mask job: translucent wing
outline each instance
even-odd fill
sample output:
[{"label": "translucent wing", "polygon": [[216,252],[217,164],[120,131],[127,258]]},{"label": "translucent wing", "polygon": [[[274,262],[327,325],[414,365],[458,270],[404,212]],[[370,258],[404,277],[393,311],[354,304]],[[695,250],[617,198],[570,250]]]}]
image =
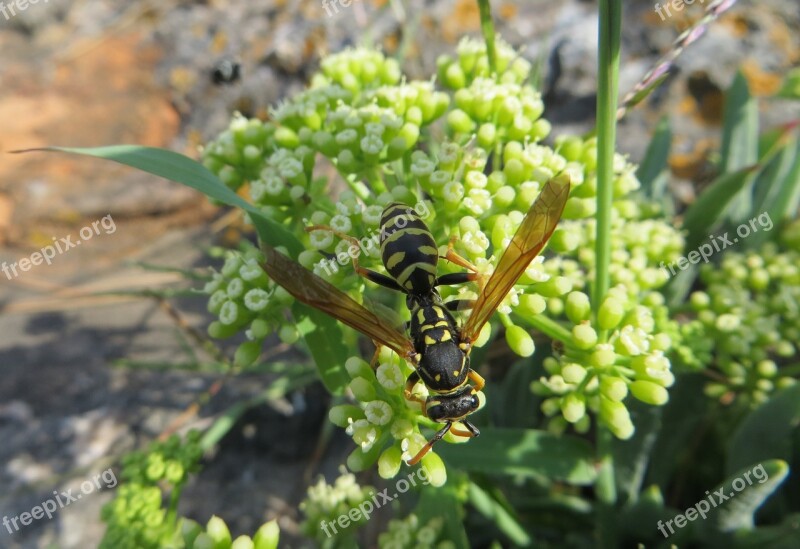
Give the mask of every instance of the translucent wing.
[{"label": "translucent wing", "polygon": [[375,343],[389,347],[404,358],[414,351],[409,339],[389,321],[370,311],[331,284],[269,246],[262,246],[266,256],[265,270],[271,278],[299,301],[317,309],[370,337]]},{"label": "translucent wing", "polygon": [[485,324],[533,260],[540,252],[552,234],[560,218],[569,194],[569,181],[567,176],[558,176],[548,181],[526,215],[508,247],[503,253],[494,271],[475,302],[472,313],[469,317],[462,331],[462,341],[474,341]]}]

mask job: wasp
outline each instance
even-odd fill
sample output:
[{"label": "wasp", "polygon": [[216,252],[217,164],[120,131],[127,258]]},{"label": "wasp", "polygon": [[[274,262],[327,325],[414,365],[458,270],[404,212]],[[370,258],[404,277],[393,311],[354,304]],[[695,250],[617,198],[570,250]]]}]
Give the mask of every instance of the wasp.
[{"label": "wasp", "polygon": [[[406,294],[406,304],[411,314],[407,335],[386,318],[368,309],[329,283],[269,246],[264,246],[266,261],[264,267],[270,277],[302,303],[318,309],[371,338],[378,347],[387,346],[412,364],[414,371],[407,380],[404,391],[405,398],[420,403],[425,416],[444,425],[407,464],[414,465],[449,431],[458,436],[477,437],[480,431],[466,418],[480,407],[477,394],[485,385],[484,379],[470,367],[469,357],[472,345],[491,316],[550,238],[561,216],[569,194],[569,180],[560,175],[548,181],[526,214],[489,278],[481,284],[475,301],[455,300],[444,304],[437,290],[438,286],[463,283],[480,279],[476,269],[452,250],[452,241],[444,258],[466,268],[469,272],[453,273],[437,276],[438,248],[426,224],[410,207],[395,202],[385,207],[381,220],[381,256],[388,275],[365,269],[353,260],[357,273],[380,285]],[[472,309],[463,327],[459,327],[452,313],[463,308]],[[411,392],[420,380],[428,388],[430,395],[424,400]],[[456,422],[462,423],[466,431],[453,426]]]}]

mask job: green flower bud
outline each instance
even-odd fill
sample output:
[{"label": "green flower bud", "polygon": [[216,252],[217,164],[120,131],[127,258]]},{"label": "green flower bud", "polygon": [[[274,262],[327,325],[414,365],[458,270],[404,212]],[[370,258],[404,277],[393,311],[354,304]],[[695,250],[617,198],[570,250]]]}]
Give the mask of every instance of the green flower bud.
[{"label": "green flower bud", "polygon": [[255,546],[253,541],[247,536],[242,535],[235,539],[229,549],[254,549]]},{"label": "green flower bud", "polygon": [[254,549],[277,549],[279,540],[279,535],[280,533],[277,521],[273,520],[261,526],[253,538],[254,545]]},{"label": "green flower bud", "polygon": [[196,537],[192,546],[192,549],[217,549],[214,541],[207,533],[203,532]]},{"label": "green flower bud", "polygon": [[578,324],[585,320],[588,320],[591,313],[591,308],[588,295],[582,292],[574,291],[567,295],[565,302],[565,311],[567,316],[573,324]]},{"label": "green flower bud", "polygon": [[234,366],[238,368],[245,368],[255,363],[261,354],[262,343],[259,339],[258,341],[247,341],[241,344],[237,349],[234,355]]},{"label": "green flower bud", "polygon": [[446,482],[447,476],[445,465],[440,457],[435,452],[429,452],[420,462],[421,466],[426,472],[431,486],[436,487],[440,487]]},{"label": "green flower bud", "polygon": [[634,432],[634,427],[630,419],[629,413],[626,407],[620,402],[614,401],[602,396],[600,398],[600,416],[603,421],[617,438],[625,440],[631,437]]},{"label": "green flower bud", "polygon": [[475,122],[471,119],[467,113],[460,109],[454,109],[447,114],[447,124],[455,133],[471,133],[475,128]]},{"label": "green flower bud", "polygon": [[529,357],[534,353],[535,349],[534,341],[528,332],[519,326],[512,325],[507,328],[505,336],[507,343],[514,353],[522,357]]},{"label": "green flower bud", "polygon": [[598,368],[605,368],[613,365],[616,359],[616,355],[611,344],[598,344],[595,350],[590,357],[590,364]]},{"label": "green flower bud", "polygon": [[206,525],[206,532],[213,542],[213,549],[229,549],[232,541],[232,537],[228,528],[224,521],[220,518],[213,515]]},{"label": "green flower bud", "polygon": [[597,344],[598,336],[596,332],[587,321],[586,323],[575,325],[572,330],[573,339],[577,347],[582,350],[588,350],[592,348]]},{"label": "green flower bud", "polygon": [[585,413],[585,401],[583,395],[575,393],[571,393],[562,398],[561,403],[561,410],[564,417],[569,423],[575,423],[584,417]]},{"label": "green flower bud", "polygon": [[375,390],[370,382],[366,379],[362,377],[356,377],[350,382],[349,386],[356,399],[363,402],[374,400],[376,396]]},{"label": "green flower bud", "polygon": [[561,371],[561,374],[567,383],[578,384],[582,382],[587,374],[587,370],[581,365],[574,363],[569,363],[564,365]]},{"label": "green flower bud", "polygon": [[630,384],[630,391],[637,399],[648,404],[659,406],[664,404],[668,401],[669,397],[667,390],[660,385],[647,381],[637,380]]},{"label": "green flower bud", "polygon": [[397,445],[393,445],[384,450],[378,460],[378,471],[380,476],[385,479],[392,478],[398,474],[402,463],[402,451]]},{"label": "green flower bud", "polygon": [[274,138],[279,146],[288,149],[294,149],[300,145],[300,141],[298,135],[291,129],[282,125],[275,131]]},{"label": "green flower bud", "polygon": [[623,378],[611,376],[603,376],[600,381],[600,392],[607,398],[613,401],[621,402],[628,395],[628,385]]},{"label": "green flower bud", "polygon": [[520,302],[516,310],[520,314],[524,316],[534,316],[543,313],[547,307],[547,302],[541,295],[535,294],[524,294],[520,296]]},{"label": "green flower bud", "polygon": [[352,422],[361,419],[365,419],[364,411],[359,407],[354,405],[345,404],[332,407],[329,412],[328,415],[329,420],[336,425],[343,428],[347,427]]},{"label": "green flower bud", "polygon": [[623,318],[625,313],[624,304],[618,299],[612,296],[607,296],[603,301],[599,309],[597,319],[599,328],[602,330],[610,330],[616,328]]}]

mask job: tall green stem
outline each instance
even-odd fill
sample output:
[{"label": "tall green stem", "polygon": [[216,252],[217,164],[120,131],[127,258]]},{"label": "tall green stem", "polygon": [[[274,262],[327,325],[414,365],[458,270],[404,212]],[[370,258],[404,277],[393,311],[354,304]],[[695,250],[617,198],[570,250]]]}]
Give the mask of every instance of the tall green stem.
[{"label": "tall green stem", "polygon": [[491,73],[496,73],[495,33],[491,13],[491,9],[489,0],[478,0],[481,23],[481,28],[486,45],[488,62]]},{"label": "tall green stem", "polygon": [[[601,0],[599,14],[599,54],[597,110],[597,134],[598,148],[597,172],[596,267],[594,284],[592,290],[592,305],[595,318],[610,285],[609,271],[611,248],[611,215],[614,177],[613,166],[616,138],[616,119],[621,33],[621,0]],[[612,449],[613,435],[604,425],[597,424],[597,456],[599,468],[596,489],[598,500],[598,546],[608,548],[617,547],[614,507],[617,499]],[[605,334],[600,335],[605,340]]]}]

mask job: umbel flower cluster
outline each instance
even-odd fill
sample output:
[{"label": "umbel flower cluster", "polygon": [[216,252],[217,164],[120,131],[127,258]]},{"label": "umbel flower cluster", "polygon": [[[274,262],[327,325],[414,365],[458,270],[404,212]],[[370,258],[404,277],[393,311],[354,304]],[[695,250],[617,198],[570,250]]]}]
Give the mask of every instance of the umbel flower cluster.
[{"label": "umbel flower cluster", "polygon": [[766,401],[772,391],[795,384],[800,368],[798,343],[800,339],[800,240],[792,241],[792,232],[800,232],[800,223],[784,232],[786,246],[769,243],[750,253],[727,253],[718,268],[704,267],[700,275],[706,289],[692,293],[690,300],[691,308],[697,318],[681,327],[685,335],[687,355],[691,357],[701,356],[714,363],[713,380],[706,386],[708,396],[730,400],[730,396],[738,396],[745,405],[754,406]]},{"label": "umbel flower cluster", "polygon": [[[456,251],[473,263],[482,274],[489,275],[545,182],[558,173],[568,174],[572,189],[563,218],[544,255],[534,261],[482,332],[478,347],[501,328],[510,349],[520,357],[530,357],[535,349],[531,328],[561,343],[559,353],[545,362],[546,374],[532,389],[546,397],[542,408],[555,431],[572,424],[581,432],[589,428],[591,411],[621,439],[634,432],[624,400],[632,397],[657,406],[666,402],[673,377],[669,356],[678,330],[667,314],[659,289],[668,281],[657,264],[678,259],[684,245],[681,235],[665,221],[659,208],[634,195],[639,186],[634,167],[618,154],[615,161],[611,278],[614,288],[601,305],[597,321],[590,319],[589,285],[594,276],[594,251],[597,146],[594,138],[560,137],[552,147],[543,143],[550,130],[539,93],[526,84],[531,66],[508,45],[498,40],[495,70],[490,70],[483,42],[466,39],[459,44],[457,56],[438,59],[438,82],[405,79],[396,62],[371,49],[352,49],[326,58],[308,89],[276,108],[269,122],[235,116],[228,129],[204,149],[204,164],[271,218],[290,229],[306,247],[295,259],[358,301],[400,312],[404,310],[402,295],[366,283],[349,264],[352,243],[327,230],[304,231],[311,225],[325,225],[360,240],[359,261],[368,268],[382,270],[375,239],[383,206],[394,200],[414,206],[442,248],[454,237]],[[399,357],[384,353],[374,371],[359,358],[348,361],[349,391],[356,403],[333,408],[331,420],[347,430],[357,445],[347,464],[357,471],[377,463],[381,476],[392,477],[426,440],[420,429],[435,426],[403,398],[402,385],[411,368]],[[219,338],[244,330],[249,338],[236,355],[242,366],[256,359],[266,334],[279,330],[283,341],[295,341],[298,332],[285,326],[283,312],[293,299],[259,269],[257,250],[233,253],[208,287],[209,309],[220,317],[209,332]],[[433,451],[422,462],[433,484],[444,482],[444,466]],[[442,287],[443,299],[476,297],[476,286]],[[442,260],[441,274],[462,269]]]}]

